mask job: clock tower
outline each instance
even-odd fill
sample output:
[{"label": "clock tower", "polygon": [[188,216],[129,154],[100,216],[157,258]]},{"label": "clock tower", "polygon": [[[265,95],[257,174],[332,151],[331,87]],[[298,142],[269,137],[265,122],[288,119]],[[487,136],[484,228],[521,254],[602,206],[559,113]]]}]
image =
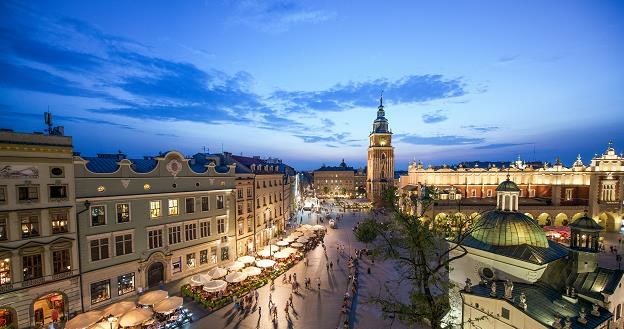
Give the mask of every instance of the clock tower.
[{"label": "clock tower", "polygon": [[385,117],[385,113],[383,103],[383,95],[378,106],[377,117],[373,124],[373,129],[369,136],[369,143],[367,165],[367,191],[368,199],[375,205],[379,204],[382,200],[382,192],[393,185],[394,181],[394,148],[391,143],[392,133],[388,125],[388,121]]}]

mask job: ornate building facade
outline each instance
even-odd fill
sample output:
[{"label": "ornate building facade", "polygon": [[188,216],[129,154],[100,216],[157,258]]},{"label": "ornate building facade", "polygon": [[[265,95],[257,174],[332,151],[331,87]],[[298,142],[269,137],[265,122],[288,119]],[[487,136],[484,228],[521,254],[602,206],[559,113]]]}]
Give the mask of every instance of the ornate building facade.
[{"label": "ornate building facade", "polygon": [[155,157],[131,159],[122,154],[101,154],[96,157],[74,156],[76,200],[80,225],[79,238],[80,244],[82,297],[84,310],[99,308],[147,289],[225,264],[234,260],[236,256],[235,233],[235,202],[236,194],[235,165],[224,164],[217,155],[200,154],[187,158],[175,150]]},{"label": "ornate building facade", "polygon": [[60,135],[29,134],[0,131],[0,328],[24,328],[45,326],[56,318],[59,322],[67,318],[70,313],[81,310],[79,275],[79,259],[76,216],[72,138]]},{"label": "ornate building facade", "polygon": [[383,97],[381,97],[377,113],[377,117],[374,122],[372,131],[369,136],[369,143],[367,163],[367,196],[370,202],[377,205],[381,200],[383,191],[394,184],[394,148],[392,145],[392,133],[389,128],[388,121],[385,116],[385,112],[383,104]]},{"label": "ornate building facade", "polygon": [[506,168],[498,167],[491,165],[487,167],[444,167],[435,169],[431,166],[426,168],[420,163],[415,161],[409,165],[407,175],[400,177],[400,192],[405,197],[419,194],[424,186],[436,190],[438,199],[433,207],[428,208],[428,216],[445,216],[457,213],[467,215],[476,214],[495,206],[497,194],[496,187],[509,176],[519,187],[519,201],[526,215],[537,220],[540,225],[563,225],[570,223],[583,215],[585,210],[608,231],[619,231],[622,225],[622,206],[624,199],[624,157],[617,155],[610,142],[607,148],[601,155],[595,155],[588,165],[583,164],[580,155],[572,165],[567,167],[557,160],[552,166],[547,164],[538,168],[518,160]]}]

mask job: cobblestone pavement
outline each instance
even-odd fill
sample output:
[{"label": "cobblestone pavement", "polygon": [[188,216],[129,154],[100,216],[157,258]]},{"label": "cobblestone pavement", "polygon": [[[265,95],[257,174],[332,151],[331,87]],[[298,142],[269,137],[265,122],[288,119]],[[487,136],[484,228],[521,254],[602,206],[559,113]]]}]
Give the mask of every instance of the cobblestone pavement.
[{"label": "cobblestone pavement", "polygon": [[[285,274],[297,273],[297,277],[300,282],[305,277],[311,277],[314,288],[310,290],[300,289],[300,294],[293,294],[294,307],[290,308],[287,316],[284,309],[292,288],[288,284],[282,284],[281,277],[275,280],[275,290],[271,291],[269,285],[259,288],[260,300],[249,313],[237,314],[231,304],[216,312],[193,322],[187,327],[194,328],[299,328],[329,329],[342,328],[340,321],[342,299],[347,287],[348,271],[347,267],[348,253],[364,246],[355,240],[352,229],[356,222],[362,220],[368,213],[352,212],[345,214],[336,229],[329,229],[325,239],[327,250],[327,257],[320,245],[306,255],[310,264],[306,267],[302,261]],[[405,328],[389,320],[383,320],[377,307],[365,303],[370,288],[374,292],[378,291],[380,282],[385,282],[385,275],[391,276],[392,268],[380,265],[373,265],[371,276],[366,274],[366,268],[370,265],[365,259],[360,266],[360,288],[355,307],[356,312],[350,317],[352,328]],[[269,295],[276,304],[278,311],[278,321],[274,325],[268,313]],[[316,224],[319,214],[298,213],[296,217],[298,222],[303,216],[303,223]],[[345,246],[345,254],[339,255],[336,246],[340,243]],[[329,262],[333,262],[333,270],[328,271],[326,266]],[[321,280],[320,292],[316,287],[316,278]],[[337,212],[337,208],[333,208],[333,218]],[[328,225],[327,221],[321,224]]]}]

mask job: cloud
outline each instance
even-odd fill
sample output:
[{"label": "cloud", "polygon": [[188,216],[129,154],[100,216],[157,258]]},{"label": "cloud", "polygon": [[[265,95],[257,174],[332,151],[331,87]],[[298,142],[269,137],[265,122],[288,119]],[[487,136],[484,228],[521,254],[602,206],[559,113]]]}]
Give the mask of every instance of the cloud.
[{"label": "cloud", "polygon": [[[105,120],[80,117],[54,114],[53,117],[53,123],[56,125],[63,125],[67,122],[84,123],[99,125],[104,125],[116,127],[124,129],[133,130],[137,129],[128,125]],[[10,120],[26,120],[38,122],[43,122],[41,113],[28,113],[9,111],[4,110],[9,107],[5,105],[2,105],[3,110],[0,111],[0,116]]]},{"label": "cloud", "polygon": [[503,55],[496,60],[496,64],[508,64],[517,61],[519,57],[519,55]]},{"label": "cloud", "polygon": [[499,129],[501,127],[495,126],[483,126],[469,125],[461,126],[461,128],[465,129],[469,129],[475,131],[483,133],[494,131]]},{"label": "cloud", "polygon": [[395,134],[399,141],[405,143],[417,145],[432,145],[436,146],[459,145],[464,145],[479,144],[484,142],[484,138],[475,138],[459,136],[451,135],[427,136],[423,136],[412,134]]},{"label": "cloud", "polygon": [[345,132],[343,133],[337,133],[329,135],[321,135],[323,136],[318,135],[306,134],[308,135],[300,134],[295,136],[301,139],[305,143],[326,143],[330,142],[335,144],[339,144],[345,146],[361,146],[355,143],[361,141],[357,139],[349,139],[350,134]]},{"label": "cloud", "polygon": [[296,25],[305,24],[318,24],[335,18],[337,13],[321,10],[315,10],[301,6],[298,2],[285,0],[269,1],[260,1],[249,0],[237,2],[236,15],[230,18],[230,23],[246,26],[263,32],[274,33],[281,33],[289,30]]},{"label": "cloud", "polygon": [[531,145],[531,143],[500,143],[496,144],[492,144],[477,146],[473,148],[475,149],[497,149],[511,147],[516,146]]},{"label": "cloud", "polygon": [[100,97],[105,95],[99,92],[90,90],[83,87],[79,84],[58,75],[53,74],[47,71],[27,66],[9,63],[0,58],[0,87],[27,90],[67,96],[90,97]]},{"label": "cloud", "polygon": [[443,115],[441,110],[439,110],[434,112],[425,114],[422,115],[422,119],[424,123],[426,123],[430,124],[442,122],[447,120],[448,118],[447,116]]},{"label": "cloud", "polygon": [[422,102],[439,99],[462,96],[466,93],[463,82],[459,79],[447,79],[440,75],[410,75],[397,80],[379,79],[362,82],[350,82],[346,84],[338,84],[326,90],[309,92],[301,91],[277,91],[272,94],[272,99],[282,103],[286,110],[297,112],[335,112],[348,110],[357,107],[368,107],[378,102],[378,95],[383,91],[384,99],[392,103],[405,103]]}]

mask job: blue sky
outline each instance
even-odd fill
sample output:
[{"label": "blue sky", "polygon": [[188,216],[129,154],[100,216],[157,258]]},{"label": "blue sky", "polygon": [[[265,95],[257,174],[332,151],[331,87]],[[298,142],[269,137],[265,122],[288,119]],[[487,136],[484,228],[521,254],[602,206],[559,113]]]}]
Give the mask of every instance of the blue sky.
[{"label": "blue sky", "polygon": [[441,164],[469,160],[512,160],[518,157],[551,161],[558,155],[569,164],[579,152],[586,162],[612,139],[618,151],[624,150],[624,60],[624,5],[616,1],[211,1],[164,2],[160,1],[130,1],[0,2],[0,126],[21,131],[42,131],[42,114],[49,106],[57,124],[66,126],[66,133],[73,136],[76,150],[88,154],[122,151],[137,156],[175,149],[187,154],[207,150],[278,157],[300,169],[314,169],[323,163],[336,164],[343,158],[354,167],[365,165],[367,141],[382,89],[394,140],[398,170],[404,169],[413,157],[426,163]]}]

